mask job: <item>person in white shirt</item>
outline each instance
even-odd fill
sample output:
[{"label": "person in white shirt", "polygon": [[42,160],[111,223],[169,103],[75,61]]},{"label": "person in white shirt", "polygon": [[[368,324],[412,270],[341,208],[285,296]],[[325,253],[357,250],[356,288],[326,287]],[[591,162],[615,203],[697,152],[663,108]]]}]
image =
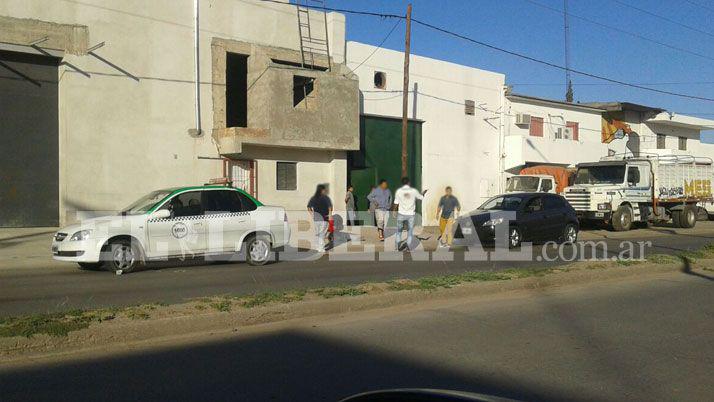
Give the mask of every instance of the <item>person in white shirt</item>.
[{"label": "person in white shirt", "polygon": [[426,190],[420,193],[419,191],[411,187],[409,178],[405,177],[402,180],[403,186],[396,191],[394,198],[394,203],[397,207],[397,220],[396,247],[399,251],[401,240],[401,233],[405,222],[407,225],[407,237],[406,241],[407,247],[411,247],[413,239],[413,232],[416,208],[416,200],[422,200]]}]

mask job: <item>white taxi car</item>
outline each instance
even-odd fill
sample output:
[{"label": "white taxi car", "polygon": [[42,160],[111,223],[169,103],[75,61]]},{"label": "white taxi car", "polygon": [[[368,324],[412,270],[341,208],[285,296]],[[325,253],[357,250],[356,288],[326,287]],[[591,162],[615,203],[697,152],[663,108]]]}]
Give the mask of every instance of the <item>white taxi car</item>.
[{"label": "white taxi car", "polygon": [[117,215],[87,219],[78,224],[63,228],[54,235],[52,250],[54,260],[76,262],[84,269],[98,269],[104,267],[113,271],[131,272],[146,261],[180,257],[245,252],[247,262],[253,265],[263,265],[270,259],[274,249],[289,243],[290,231],[285,210],[280,207],[266,206],[242,190],[230,187],[208,186],[172,188],[154,191],[139,199]]}]

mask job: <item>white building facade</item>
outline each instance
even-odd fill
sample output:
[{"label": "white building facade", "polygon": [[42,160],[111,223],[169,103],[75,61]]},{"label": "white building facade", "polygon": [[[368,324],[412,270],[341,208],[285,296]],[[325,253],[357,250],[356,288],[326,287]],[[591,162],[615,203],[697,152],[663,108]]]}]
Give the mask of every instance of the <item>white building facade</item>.
[{"label": "white building facade", "polygon": [[[193,0],[158,0],[135,2],[92,0],[77,2],[34,0],[3,0],[0,4],[0,61],[11,68],[0,68],[1,119],[9,124],[0,128],[0,166],[3,173],[0,200],[7,210],[0,214],[0,226],[54,226],[78,219],[77,211],[115,211],[154,189],[201,184],[224,175],[257,196],[261,201],[303,211],[317,183],[329,184],[334,199],[344,198],[346,152],[359,148],[359,104],[356,80],[344,66],[345,18],[343,14],[309,11],[313,34],[329,41],[331,59],[318,54],[307,68],[303,65],[295,5],[249,1],[201,0],[197,19]],[[200,76],[196,79],[196,44]],[[198,43],[194,39],[198,19]],[[43,99],[42,105],[32,99]]]},{"label": "white building facade", "polygon": [[[422,188],[429,190],[423,203],[424,223],[435,224],[438,202],[446,186],[451,186],[466,211],[479,206],[484,200],[500,192],[499,163],[499,144],[503,135],[500,114],[504,106],[504,75],[412,54],[410,61],[409,119],[422,120]],[[375,50],[374,46],[353,42],[347,42],[347,64],[359,78],[363,114],[398,117],[402,115],[403,53],[386,49]],[[399,183],[392,183],[393,189]]]},{"label": "white building facade", "polygon": [[602,110],[597,108],[522,95],[507,95],[507,112],[504,117],[505,123],[505,137],[504,170],[511,174],[517,174],[522,168],[535,165],[551,165],[568,166],[575,163],[595,160],[608,155],[608,150],[623,145],[618,143],[606,144],[601,141]]}]

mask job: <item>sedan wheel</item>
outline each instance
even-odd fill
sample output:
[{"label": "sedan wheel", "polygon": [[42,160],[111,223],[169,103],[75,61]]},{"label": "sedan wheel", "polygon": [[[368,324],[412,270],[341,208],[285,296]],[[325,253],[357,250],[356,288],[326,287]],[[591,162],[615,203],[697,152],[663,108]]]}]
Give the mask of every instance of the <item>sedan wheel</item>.
[{"label": "sedan wheel", "polygon": [[514,227],[509,229],[509,244],[510,248],[514,248],[518,247],[521,243],[522,242],[520,230]]},{"label": "sedan wheel", "polygon": [[578,232],[574,224],[567,224],[564,230],[563,240],[565,244],[572,244],[576,242],[577,240]]}]

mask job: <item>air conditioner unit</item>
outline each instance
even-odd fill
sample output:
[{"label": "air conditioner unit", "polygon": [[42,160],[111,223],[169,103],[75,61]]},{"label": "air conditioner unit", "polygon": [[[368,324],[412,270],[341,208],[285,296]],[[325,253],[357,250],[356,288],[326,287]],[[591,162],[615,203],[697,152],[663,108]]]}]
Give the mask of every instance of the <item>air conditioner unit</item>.
[{"label": "air conditioner unit", "polygon": [[517,113],[516,116],[516,125],[522,125],[529,126],[531,122],[531,115],[527,114]]},{"label": "air conditioner unit", "polygon": [[556,139],[565,139],[572,140],[573,138],[573,129],[570,127],[558,127],[555,134]]}]

